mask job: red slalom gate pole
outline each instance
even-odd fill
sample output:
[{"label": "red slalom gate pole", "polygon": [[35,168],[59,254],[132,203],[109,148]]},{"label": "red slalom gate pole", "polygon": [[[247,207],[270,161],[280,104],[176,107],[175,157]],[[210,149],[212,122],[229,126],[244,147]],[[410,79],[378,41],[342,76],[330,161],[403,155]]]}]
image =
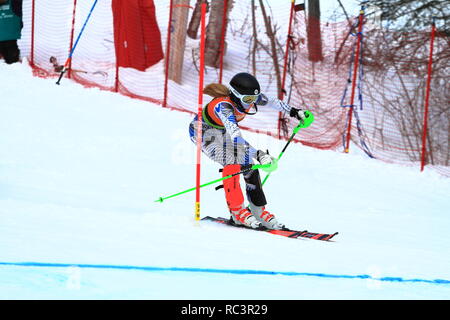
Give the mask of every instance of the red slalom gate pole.
[{"label": "red slalom gate pole", "polygon": [[[114,92],[118,93],[119,91],[119,72],[120,74],[119,61],[121,60],[120,55],[120,51],[122,50],[115,50],[115,73],[114,88]],[[118,19],[118,28],[120,31],[121,27],[121,19],[122,18]],[[120,36],[117,36],[118,39],[120,39]]]},{"label": "red slalom gate pole", "polygon": [[34,45],[35,23],[35,0],[33,0],[32,3],[32,13],[31,32],[31,52],[30,54],[31,66],[35,67],[34,66]]},{"label": "red slalom gate pole", "polygon": [[426,154],[426,142],[428,122],[429,103],[430,89],[432,69],[433,55],[434,41],[436,28],[433,20],[432,27],[430,45],[430,49],[428,67],[426,88],[425,101],[424,119],[423,126],[422,143],[421,166],[421,171],[424,170]]},{"label": "red slalom gate pole", "polygon": [[120,50],[117,50],[115,65],[115,77],[114,92],[119,92],[119,71],[120,73],[119,66],[119,59],[118,54]]},{"label": "red slalom gate pole", "polygon": [[173,10],[173,0],[170,0],[169,19],[168,23],[167,36],[166,48],[165,59],[165,73],[164,92],[163,103],[163,107],[167,107],[168,84],[168,78],[170,58],[170,52],[171,46],[170,48],[171,36],[171,29]]},{"label": "red slalom gate pole", "polygon": [[359,62],[360,46],[362,36],[361,34],[363,22],[364,12],[363,8],[360,11],[357,38],[357,42],[355,58],[353,74],[352,81],[352,87],[349,111],[348,114],[348,125],[347,132],[345,149],[345,153],[349,153],[349,148],[351,132],[351,127],[353,111],[353,107],[355,94],[356,83],[358,67]]},{"label": "red slalom gate pole", "polygon": [[[287,71],[287,63],[291,38],[292,28],[292,23],[295,4],[295,0],[291,0],[290,19],[289,17],[288,34],[286,44],[284,59],[284,62],[282,78],[282,84],[281,91],[279,95],[280,100],[283,100],[284,96],[285,88],[285,83]],[[282,114],[283,113],[279,112],[278,129],[278,139],[282,138],[281,137],[281,122]]]},{"label": "red slalom gate pole", "polygon": [[201,160],[202,138],[202,114],[203,100],[204,72],[205,66],[204,62],[205,42],[205,33],[206,7],[206,3],[207,2],[203,1],[201,9],[201,28],[200,51],[200,67],[199,84],[198,101],[197,140],[197,152],[196,175],[196,189],[195,212],[195,220],[198,221],[200,220],[200,178]]}]

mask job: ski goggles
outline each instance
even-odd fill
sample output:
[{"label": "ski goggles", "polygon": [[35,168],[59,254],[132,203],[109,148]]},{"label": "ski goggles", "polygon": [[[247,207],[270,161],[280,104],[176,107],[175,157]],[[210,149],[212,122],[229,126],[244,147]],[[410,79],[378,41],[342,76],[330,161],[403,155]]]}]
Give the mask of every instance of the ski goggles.
[{"label": "ski goggles", "polygon": [[230,87],[231,92],[245,104],[249,105],[250,104],[255,103],[258,99],[260,95],[261,94],[251,95],[243,95],[241,94],[236,90],[232,87]]}]

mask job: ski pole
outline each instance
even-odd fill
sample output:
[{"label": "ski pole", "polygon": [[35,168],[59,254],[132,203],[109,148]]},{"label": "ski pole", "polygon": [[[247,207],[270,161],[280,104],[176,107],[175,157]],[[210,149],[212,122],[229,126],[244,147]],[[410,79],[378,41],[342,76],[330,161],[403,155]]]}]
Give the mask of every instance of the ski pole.
[{"label": "ski pole", "polygon": [[[231,178],[237,175],[245,173],[251,170],[261,169],[265,169],[269,170],[272,165],[273,164],[264,164],[266,165],[258,164],[254,164],[256,165],[252,165],[244,166],[244,169],[236,173],[217,179],[200,185],[200,188],[213,184],[217,183],[224,180]],[[196,190],[196,187],[194,187],[165,197],[161,197],[153,202],[158,202],[162,203],[164,200],[178,196],[192,191]]]},{"label": "ski pole", "polygon": [[[314,118],[313,114],[309,111],[305,111],[305,119],[304,121],[299,123],[294,129],[291,135],[286,144],[280,153],[277,159],[278,162],[283,155],[285,151],[295,136],[301,128],[305,128],[309,127],[314,120]],[[268,172],[266,176],[262,182],[262,185],[264,185],[270,175],[271,172]]]},{"label": "ski pole", "polygon": [[82,27],[79,34],[78,35],[75,43],[69,54],[69,56],[66,61],[58,79],[56,83],[58,86],[64,74],[68,69],[68,67],[72,58],[73,53],[78,43],[85,28],[98,1],[99,0],[95,0],[91,8],[87,18]]}]

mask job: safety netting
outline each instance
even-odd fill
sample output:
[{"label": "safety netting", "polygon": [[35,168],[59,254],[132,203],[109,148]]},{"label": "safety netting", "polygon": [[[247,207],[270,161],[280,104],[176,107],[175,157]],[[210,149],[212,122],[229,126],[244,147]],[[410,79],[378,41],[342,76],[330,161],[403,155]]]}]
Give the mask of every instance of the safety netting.
[{"label": "safety netting", "polygon": [[[221,82],[226,84],[236,72],[249,72],[258,77],[265,95],[282,97],[289,105],[310,109],[316,117],[313,125],[305,129],[296,141],[316,148],[343,151],[349,124],[349,108],[353,110],[349,133],[352,143],[350,148],[359,147],[371,158],[420,167],[421,157],[424,109],[430,38],[430,31],[403,33],[384,29],[374,22],[364,20],[362,32],[357,33],[358,13],[343,22],[320,22],[315,32],[308,29],[309,22],[304,10],[293,10],[291,0],[266,2],[265,13],[259,5],[259,1],[235,1],[227,0],[225,19],[209,16],[207,29],[218,23],[226,28],[216,28],[216,35],[207,34],[207,47],[219,47],[222,54],[213,66],[207,62],[204,83]],[[28,58],[36,76],[57,78],[72,49],[76,45],[65,76],[86,86],[97,87],[153,102],[174,110],[196,113],[198,97],[200,31],[192,33],[196,3],[192,0],[103,0],[93,1],[80,0],[38,1],[24,1],[24,27],[19,44],[23,55]],[[426,139],[426,164],[445,175],[450,176],[449,142],[450,138],[449,109],[449,59],[443,52],[449,52],[449,37],[438,32],[434,44],[439,58],[434,61],[431,81],[429,123]],[[244,129],[286,139],[296,124],[291,118],[276,111],[259,108],[257,116],[249,116],[241,123]],[[321,39],[319,56],[312,59],[308,41]],[[267,30],[268,20],[274,33],[275,44],[270,41]],[[361,49],[359,56],[354,53],[359,34]],[[353,82],[354,64],[357,59],[360,64]],[[349,102],[353,84],[355,93],[354,103]],[[218,2],[211,1],[209,7],[210,13]],[[411,43],[422,43],[411,52]],[[280,93],[280,81],[284,85]],[[281,77],[286,72],[285,82]]]}]

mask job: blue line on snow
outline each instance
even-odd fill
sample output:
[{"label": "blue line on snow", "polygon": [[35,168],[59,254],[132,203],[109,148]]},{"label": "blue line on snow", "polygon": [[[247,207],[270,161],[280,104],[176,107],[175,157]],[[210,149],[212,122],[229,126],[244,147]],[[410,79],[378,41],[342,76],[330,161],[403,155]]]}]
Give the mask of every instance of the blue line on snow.
[{"label": "blue line on snow", "polygon": [[327,278],[354,279],[365,279],[390,282],[415,283],[442,284],[450,284],[450,280],[440,279],[429,280],[427,279],[405,279],[401,277],[387,277],[375,278],[369,275],[345,275],[318,273],[294,272],[261,270],[241,269],[225,269],[203,268],[175,267],[163,267],[143,266],[121,265],[84,264],[51,263],[33,262],[0,262],[0,266],[37,267],[63,268],[72,267],[98,269],[134,270],[155,272],[156,271],[188,272],[207,273],[235,274],[264,275],[304,276]]}]

